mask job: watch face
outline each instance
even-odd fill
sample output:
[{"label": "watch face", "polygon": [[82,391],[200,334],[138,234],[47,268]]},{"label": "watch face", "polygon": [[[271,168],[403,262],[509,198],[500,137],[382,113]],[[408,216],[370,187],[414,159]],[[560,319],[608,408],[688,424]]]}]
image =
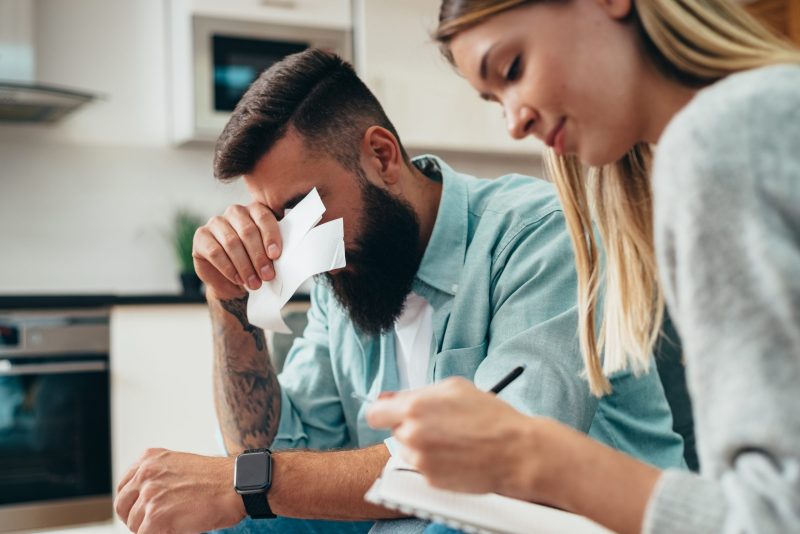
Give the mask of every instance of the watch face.
[{"label": "watch face", "polygon": [[269,459],[266,452],[256,452],[252,453],[245,453],[237,457],[236,464],[234,485],[237,491],[244,492],[250,492],[268,489],[270,484]]}]

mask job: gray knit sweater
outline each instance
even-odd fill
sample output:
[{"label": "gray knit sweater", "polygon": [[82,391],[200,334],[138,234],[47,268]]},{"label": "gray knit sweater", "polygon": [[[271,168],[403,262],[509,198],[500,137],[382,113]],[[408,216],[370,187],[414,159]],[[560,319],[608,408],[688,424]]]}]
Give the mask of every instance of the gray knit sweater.
[{"label": "gray knit sweater", "polygon": [[688,382],[693,401],[701,476],[679,471],[666,471],[660,479],[645,514],[645,533],[800,533],[800,66],[783,65],[758,69],[733,75],[701,91],[669,124],[659,143],[653,171],[656,245],[667,303],[684,345]]}]

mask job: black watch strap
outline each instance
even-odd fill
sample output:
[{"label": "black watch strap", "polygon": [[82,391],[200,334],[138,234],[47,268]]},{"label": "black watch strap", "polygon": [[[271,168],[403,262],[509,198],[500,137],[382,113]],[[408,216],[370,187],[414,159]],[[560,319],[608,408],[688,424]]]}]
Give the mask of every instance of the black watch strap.
[{"label": "black watch strap", "polygon": [[247,514],[254,519],[269,519],[277,517],[272,512],[268,504],[266,491],[261,493],[247,494],[242,495],[242,497]]}]

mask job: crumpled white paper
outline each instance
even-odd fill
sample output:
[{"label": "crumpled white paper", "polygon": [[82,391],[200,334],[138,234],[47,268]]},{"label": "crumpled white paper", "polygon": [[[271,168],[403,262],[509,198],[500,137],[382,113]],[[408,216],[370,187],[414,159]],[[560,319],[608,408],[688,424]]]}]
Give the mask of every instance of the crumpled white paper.
[{"label": "crumpled white paper", "polygon": [[288,212],[278,224],[283,244],[281,257],[273,263],[276,275],[274,279],[268,282],[264,282],[258,290],[250,291],[247,308],[248,320],[253,325],[270,331],[289,334],[291,331],[282,319],[281,310],[302,283],[315,275],[346,266],[343,230],[343,219],[339,218],[316,227],[326,210],[315,187],[295,208]]}]

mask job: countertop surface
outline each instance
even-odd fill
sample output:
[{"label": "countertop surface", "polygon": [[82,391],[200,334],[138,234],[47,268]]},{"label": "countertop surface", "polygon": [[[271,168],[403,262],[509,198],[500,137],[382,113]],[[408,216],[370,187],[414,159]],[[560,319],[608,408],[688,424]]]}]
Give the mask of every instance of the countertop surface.
[{"label": "countertop surface", "polygon": [[[0,295],[0,310],[43,309],[90,308],[99,308],[126,305],[138,305],[201,304],[206,302],[203,294],[147,294],[125,295],[103,294],[70,294],[48,295],[21,295]],[[306,302],[310,299],[306,294],[297,294],[289,300],[295,302]]]}]

